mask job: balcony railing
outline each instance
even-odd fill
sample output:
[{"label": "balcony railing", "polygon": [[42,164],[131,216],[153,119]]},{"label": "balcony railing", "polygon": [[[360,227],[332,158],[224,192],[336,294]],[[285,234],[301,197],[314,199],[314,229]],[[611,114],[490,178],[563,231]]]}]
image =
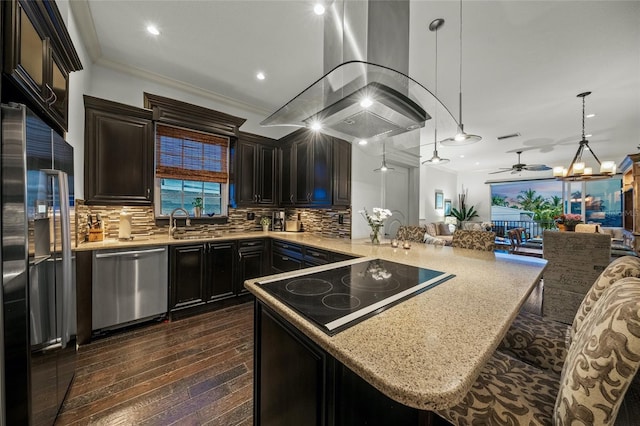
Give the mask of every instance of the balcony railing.
[{"label": "balcony railing", "polygon": [[557,229],[555,222],[552,221],[548,222],[520,221],[512,220],[495,220],[491,222],[492,224],[492,231],[495,232],[497,237],[507,237],[508,230],[519,228],[524,228],[524,233],[523,238],[527,239],[541,237],[545,229]]}]

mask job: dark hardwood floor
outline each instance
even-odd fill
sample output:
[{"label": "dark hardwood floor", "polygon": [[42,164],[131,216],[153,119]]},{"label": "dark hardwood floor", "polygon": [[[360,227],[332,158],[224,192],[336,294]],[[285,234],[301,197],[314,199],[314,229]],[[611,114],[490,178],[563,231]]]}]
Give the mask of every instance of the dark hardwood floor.
[{"label": "dark hardwood floor", "polygon": [[253,303],[239,305],[177,321],[151,324],[143,327],[97,340],[80,348],[75,379],[55,424],[59,426],[95,424],[100,425],[252,425],[253,363]]}]

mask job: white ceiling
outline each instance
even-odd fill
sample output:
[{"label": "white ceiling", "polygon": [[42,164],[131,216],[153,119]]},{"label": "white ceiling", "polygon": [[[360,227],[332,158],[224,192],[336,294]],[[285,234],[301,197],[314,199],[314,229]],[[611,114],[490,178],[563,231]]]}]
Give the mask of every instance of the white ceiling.
[{"label": "white ceiling", "polygon": [[[640,1],[465,1],[463,7],[463,122],[467,132],[481,135],[484,141],[464,147],[439,147],[440,156],[450,158],[447,169],[490,171],[516,163],[516,151],[523,149],[522,162],[567,166],[578,147],[581,130],[581,101],[576,95],[587,90],[594,93],[586,98],[588,111],[598,114],[585,123],[591,146],[601,160],[611,159],[619,163],[625,155],[639,151],[640,136]],[[94,61],[102,65],[148,71],[235,100],[266,117],[322,76],[322,18],[312,13],[313,0],[201,1],[151,1],[75,0],[70,3],[77,17],[90,15],[92,20],[83,19],[79,26]],[[438,96],[454,115],[458,116],[459,27],[459,1],[411,1],[410,42],[410,76],[428,88],[433,89],[435,40],[427,25],[435,18],[444,18],[446,22],[438,34],[439,59]],[[424,161],[433,148],[428,127],[422,133]],[[155,38],[144,30],[148,22],[157,25],[162,34]],[[522,136],[500,142],[495,138],[518,131]],[[523,172],[523,177],[545,177],[550,172]],[[263,71],[267,77],[263,82],[255,78],[256,71]],[[292,129],[282,128],[282,136]]]}]

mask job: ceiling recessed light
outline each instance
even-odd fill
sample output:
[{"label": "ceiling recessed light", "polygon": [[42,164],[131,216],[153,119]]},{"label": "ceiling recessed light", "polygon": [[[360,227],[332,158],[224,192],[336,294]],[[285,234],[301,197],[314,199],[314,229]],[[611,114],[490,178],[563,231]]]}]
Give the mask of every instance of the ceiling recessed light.
[{"label": "ceiling recessed light", "polygon": [[361,100],[360,105],[362,108],[366,108],[370,107],[373,103],[373,101],[369,98],[368,97]]},{"label": "ceiling recessed light", "polygon": [[480,165],[480,162],[475,162],[476,167],[478,165]]},{"label": "ceiling recessed light", "polygon": [[259,80],[264,80],[265,78],[265,74],[263,72],[259,72],[256,74],[256,78]]},{"label": "ceiling recessed light", "polygon": [[464,154],[462,154],[458,157],[460,158],[464,158],[465,157]]},{"label": "ceiling recessed light", "polygon": [[591,118],[595,117],[596,114],[592,113],[591,114],[587,114],[586,117],[587,118]]},{"label": "ceiling recessed light", "polygon": [[149,33],[156,36],[160,34],[160,32],[156,26],[152,25],[148,25],[146,28]]},{"label": "ceiling recessed light", "polygon": [[586,134],[585,137],[591,137],[594,135],[590,134]]},{"label": "ceiling recessed light", "polygon": [[325,11],[325,10],[324,6],[320,3],[317,3],[314,7],[314,13],[317,15],[323,15]]},{"label": "ceiling recessed light", "polygon": [[360,139],[358,143],[360,144],[358,145],[367,145],[368,143],[369,142],[365,139]]},{"label": "ceiling recessed light", "polygon": [[321,123],[317,121],[314,121],[311,125],[311,129],[315,131],[319,131],[322,127]]}]

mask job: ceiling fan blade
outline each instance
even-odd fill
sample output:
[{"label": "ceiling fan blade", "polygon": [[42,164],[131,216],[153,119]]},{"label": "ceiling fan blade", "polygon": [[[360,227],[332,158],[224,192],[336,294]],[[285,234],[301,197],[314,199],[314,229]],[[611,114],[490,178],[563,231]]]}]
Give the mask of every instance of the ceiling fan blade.
[{"label": "ceiling fan blade", "polygon": [[552,168],[548,166],[541,164],[532,164],[522,167],[525,169],[531,171],[542,171],[551,170]]},{"label": "ceiling fan blade", "polygon": [[500,170],[500,171],[491,172],[488,174],[494,174],[507,172],[512,170],[510,167],[509,169]]}]

